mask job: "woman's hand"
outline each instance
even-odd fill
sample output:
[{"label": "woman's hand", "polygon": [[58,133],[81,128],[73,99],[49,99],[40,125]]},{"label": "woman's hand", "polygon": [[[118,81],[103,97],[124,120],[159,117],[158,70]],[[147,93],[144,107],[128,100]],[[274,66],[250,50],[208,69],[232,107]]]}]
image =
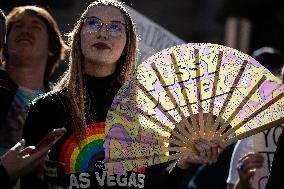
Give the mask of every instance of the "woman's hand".
[{"label": "woman's hand", "polygon": [[177,165],[179,168],[184,169],[188,169],[188,167],[192,164],[207,164],[209,165],[216,162],[219,156],[223,151],[224,147],[220,142],[214,141],[208,141],[204,139],[198,139],[194,141],[194,146],[198,153],[198,155],[190,155],[185,158],[182,158],[178,160]]}]

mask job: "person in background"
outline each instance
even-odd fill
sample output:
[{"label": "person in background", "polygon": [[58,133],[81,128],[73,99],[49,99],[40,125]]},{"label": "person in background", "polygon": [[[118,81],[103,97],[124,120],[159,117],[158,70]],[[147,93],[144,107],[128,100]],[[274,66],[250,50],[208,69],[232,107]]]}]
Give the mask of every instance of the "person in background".
[{"label": "person in background", "polygon": [[[200,157],[194,160],[191,156],[180,159],[173,168],[169,172],[161,165],[151,167],[129,172],[125,174],[107,175],[104,165],[104,154],[103,142],[105,139],[105,122],[108,111],[117,92],[124,82],[131,77],[135,64],[135,60],[137,47],[135,29],[132,19],[122,3],[115,0],[99,0],[90,4],[80,17],[70,35],[71,41],[70,40],[71,49],[68,69],[63,77],[56,85],[54,90],[43,97],[38,99],[31,107],[25,126],[24,135],[29,145],[36,144],[50,129],[64,126],[67,130],[67,134],[59,140],[49,154],[50,160],[60,162],[65,164],[65,171],[67,175],[67,186],[71,188],[171,188],[178,185],[182,180],[183,175],[186,170],[190,169],[191,164],[200,163],[212,163],[216,161],[219,155],[218,151],[223,148],[211,141],[198,140],[194,142]],[[95,144],[86,152],[82,141],[86,141],[90,133],[97,137],[93,137],[88,140],[88,144]],[[72,155],[72,149],[78,149],[78,154],[86,154],[78,159]],[[28,181],[25,188],[32,187]],[[82,164],[82,159],[86,159],[86,163]]]},{"label": "person in background", "polygon": [[[274,156],[271,169],[267,183],[265,189],[271,189],[278,188],[283,186],[283,175],[278,173],[284,169],[284,165],[283,161],[284,157],[284,131],[282,130],[277,142],[277,146]],[[282,72],[282,81],[284,84],[284,67],[283,65]]]},{"label": "person in background", "polygon": [[0,69],[0,155],[3,154],[21,140],[23,128],[29,107],[33,99],[42,95],[51,89],[48,79],[57,65],[64,57],[66,46],[62,38],[58,27],[55,21],[49,13],[45,9],[34,6],[23,6],[14,8],[7,16],[6,21],[7,29],[6,42],[3,49],[4,60],[4,69]]},{"label": "person in background", "polygon": [[[248,138],[238,141],[235,147],[232,157],[231,162],[230,169],[227,181],[228,185],[227,186],[228,189],[248,189],[252,187],[252,181],[254,173],[257,168],[261,168],[263,166],[264,158],[260,153],[255,153],[253,145],[253,136]],[[280,82],[282,81],[282,68],[284,64],[284,58],[282,54],[277,50],[273,48],[269,47],[263,47],[253,52],[252,57],[256,59],[259,63],[268,69],[271,73],[275,75]]]},{"label": "person in background", "polygon": [[269,177],[265,189],[273,189],[281,187],[283,187],[283,175],[278,171],[282,171],[284,167],[283,158],[284,160],[284,152],[283,154],[284,148],[283,150],[284,142],[284,133],[282,129],[282,132],[279,137],[277,144],[277,147],[275,152]]}]

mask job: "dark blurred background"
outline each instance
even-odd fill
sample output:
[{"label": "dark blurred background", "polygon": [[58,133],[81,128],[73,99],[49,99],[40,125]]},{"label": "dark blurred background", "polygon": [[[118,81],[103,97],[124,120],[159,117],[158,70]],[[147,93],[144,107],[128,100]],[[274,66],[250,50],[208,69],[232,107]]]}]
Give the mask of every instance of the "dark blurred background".
[{"label": "dark blurred background", "polygon": [[[272,46],[284,53],[284,2],[273,0],[266,1],[262,0],[174,0],[124,0],[128,5],[160,25],[178,37],[187,42],[204,42],[217,43],[235,48],[249,54],[254,50],[263,46]],[[91,1],[73,0],[0,0],[0,8],[4,10],[6,14],[15,6],[24,5],[37,5],[46,8],[54,16],[58,23],[63,34],[70,31],[76,20]],[[54,78],[58,77],[64,68],[64,63],[60,73],[55,74]]]}]

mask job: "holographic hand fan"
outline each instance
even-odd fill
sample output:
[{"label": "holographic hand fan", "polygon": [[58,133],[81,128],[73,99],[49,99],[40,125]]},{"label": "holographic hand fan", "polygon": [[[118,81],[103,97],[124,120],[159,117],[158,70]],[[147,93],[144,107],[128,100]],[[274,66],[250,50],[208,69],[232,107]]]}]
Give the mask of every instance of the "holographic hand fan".
[{"label": "holographic hand fan", "polygon": [[203,138],[209,140],[217,140],[226,145],[230,144],[238,140],[255,134],[264,130],[278,125],[284,122],[284,106],[283,102],[284,88],[269,71],[250,56],[231,48],[214,44],[197,44],[191,43],[166,49],[154,55],[139,65],[132,79],[124,84],[116,96],[106,120],[105,161],[109,173],[119,173],[176,159],[197,153],[193,145],[194,139]]}]

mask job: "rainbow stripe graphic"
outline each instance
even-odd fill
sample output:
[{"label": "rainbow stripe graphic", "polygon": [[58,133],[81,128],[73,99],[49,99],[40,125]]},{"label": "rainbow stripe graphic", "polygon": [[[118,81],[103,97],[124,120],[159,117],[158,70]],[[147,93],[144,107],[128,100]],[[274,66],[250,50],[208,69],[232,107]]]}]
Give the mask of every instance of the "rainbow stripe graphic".
[{"label": "rainbow stripe graphic", "polygon": [[70,135],[63,145],[60,152],[60,162],[65,163],[65,170],[67,174],[78,172],[86,172],[90,171],[94,169],[94,165],[97,160],[104,158],[104,150],[103,145],[105,137],[105,125],[103,121],[99,123],[91,124],[85,127],[85,131],[86,135],[83,140],[81,144],[81,148],[80,149],[74,134]]}]

